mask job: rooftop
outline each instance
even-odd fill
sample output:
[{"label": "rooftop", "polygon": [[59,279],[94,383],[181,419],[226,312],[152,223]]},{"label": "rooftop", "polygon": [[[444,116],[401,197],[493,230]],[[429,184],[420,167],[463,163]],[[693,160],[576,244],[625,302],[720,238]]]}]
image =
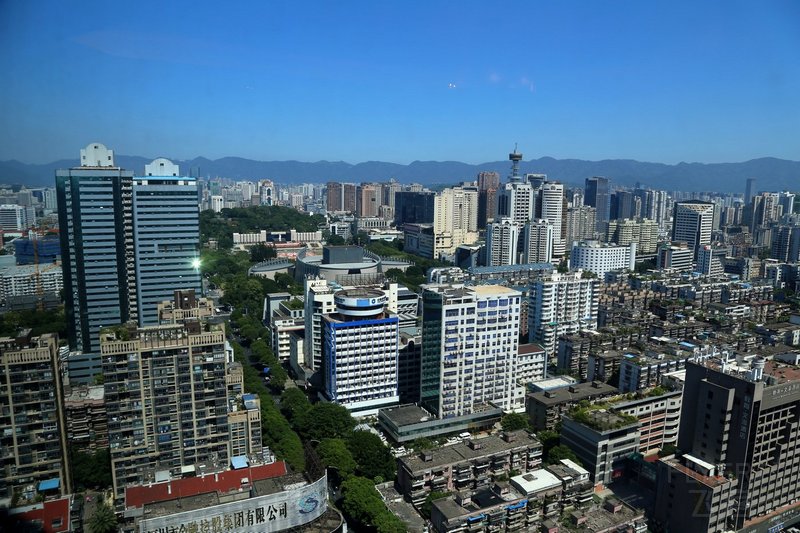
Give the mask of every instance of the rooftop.
[{"label": "rooftop", "polygon": [[573,409],[568,416],[574,421],[600,432],[604,432],[634,426],[638,426],[639,422],[637,418],[627,414],[616,413],[603,409],[581,409]]},{"label": "rooftop", "polygon": [[662,462],[678,471],[687,475],[692,478],[709,487],[713,488],[727,483],[731,480],[723,476],[707,476],[697,472],[681,463],[677,457],[673,456],[662,459]]},{"label": "rooftop", "polygon": [[530,399],[548,406],[552,406],[561,404],[578,402],[584,399],[589,399],[599,396],[616,394],[620,391],[614,386],[601,382],[596,381],[573,385],[563,388],[553,389],[541,392],[531,393],[528,396]]},{"label": "rooftop", "polygon": [[434,469],[448,465],[470,461],[477,458],[489,456],[514,449],[525,447],[541,447],[541,443],[534,435],[522,430],[508,433],[513,440],[509,442],[499,435],[494,435],[472,441],[480,446],[475,450],[466,442],[431,450],[423,453],[429,455],[430,461],[423,460],[423,454],[416,454],[400,458],[399,461],[410,473]]},{"label": "rooftop", "polygon": [[562,484],[561,479],[546,469],[540,469],[510,478],[512,485],[524,494],[532,494],[557,488],[561,488]]}]

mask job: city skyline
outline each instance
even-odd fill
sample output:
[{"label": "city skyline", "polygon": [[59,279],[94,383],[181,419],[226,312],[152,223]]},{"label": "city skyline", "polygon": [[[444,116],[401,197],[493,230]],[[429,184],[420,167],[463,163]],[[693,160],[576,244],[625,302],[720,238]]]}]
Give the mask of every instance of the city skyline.
[{"label": "city skyline", "polygon": [[[345,12],[319,3],[301,7],[237,4],[222,18],[211,7],[172,5],[114,6],[86,5],[79,11],[65,5],[8,4],[0,8],[0,66],[12,75],[0,90],[4,118],[0,130],[0,158],[39,163],[68,157],[78,138],[126,147],[126,152],[178,158],[238,156],[262,160],[390,161],[437,160],[490,161],[508,149],[509,138],[520,143],[529,158],[544,157],[593,159],[624,158],[668,163],[738,161],[767,156],[797,160],[795,126],[800,120],[800,73],[790,57],[799,40],[791,25],[800,8],[789,1],[762,6],[680,3],[669,7],[623,3],[612,7],[578,2],[556,6],[509,4],[500,8],[472,5],[457,11],[442,3],[422,8],[360,4]],[[511,17],[522,21],[517,28],[507,22]]]}]

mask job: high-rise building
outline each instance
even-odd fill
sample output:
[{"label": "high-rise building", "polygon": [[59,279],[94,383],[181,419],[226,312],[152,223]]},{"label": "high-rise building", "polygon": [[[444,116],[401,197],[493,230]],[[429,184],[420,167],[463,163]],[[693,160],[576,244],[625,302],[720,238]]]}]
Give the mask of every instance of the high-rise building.
[{"label": "high-rise building", "polygon": [[552,224],[553,228],[553,246],[552,255],[555,257],[563,257],[565,253],[565,239],[566,229],[563,218],[564,218],[565,201],[563,184],[556,182],[544,182],[539,191],[539,206],[537,209],[537,215],[542,219],[546,220]]},{"label": "high-rise building", "polygon": [[770,257],[784,263],[790,263],[800,261],[800,225],[783,225],[772,228]]},{"label": "high-rise building", "polygon": [[399,320],[397,316],[389,316],[385,309],[387,298],[383,291],[377,289],[359,288],[338,291],[333,295],[337,312],[322,316],[323,334],[323,370],[324,394],[329,401],[335,402],[360,415],[376,414],[378,409],[395,405],[399,402],[398,381],[398,360]]},{"label": "high-rise building", "polygon": [[529,183],[525,182],[514,181],[505,184],[498,194],[498,199],[497,218],[510,218],[515,222],[521,226],[525,224],[535,216],[536,196],[536,191]]},{"label": "high-rise building", "polygon": [[14,204],[5,204],[0,206],[0,229],[6,231],[23,231],[36,224],[35,211],[32,206],[25,206]]},{"label": "high-rise building", "polygon": [[495,266],[512,265],[517,263],[517,249],[519,238],[519,226],[511,218],[500,218],[488,224],[486,232],[486,262],[487,266]]},{"label": "high-rise building", "polygon": [[340,182],[328,182],[326,186],[327,190],[326,197],[327,201],[326,205],[328,213],[329,212],[343,211],[343,184]]},{"label": "high-rise building", "polygon": [[602,177],[593,177],[585,179],[585,190],[584,199],[585,205],[596,208],[596,231],[605,233],[607,224],[610,218],[610,190],[609,179]]},{"label": "high-rise building", "polygon": [[584,330],[593,330],[597,328],[598,305],[598,279],[584,279],[582,270],[563,274],[555,272],[531,284],[528,312],[529,320],[529,342],[538,342],[544,347],[548,357],[555,357],[558,337]]},{"label": "high-rise building", "polygon": [[609,221],[606,241],[610,243],[615,243],[619,245],[627,245],[631,243],[637,243],[637,251],[640,255],[647,254],[653,254],[657,251],[659,231],[658,225],[655,220],[645,219],[619,219]]},{"label": "high-rise building", "polygon": [[71,486],[66,435],[67,434],[63,401],[62,375],[58,354],[58,338],[50,333],[38,337],[0,340],[0,425],[3,429],[0,435],[0,498],[11,499],[15,494],[21,498],[19,505],[34,503],[37,491],[46,494],[71,494]]},{"label": "high-rise building", "polygon": [[378,217],[379,197],[378,190],[374,184],[360,184],[357,189],[357,200],[356,215],[359,217]]},{"label": "high-rise building", "polygon": [[486,409],[490,403],[507,410],[523,408],[525,387],[517,383],[515,372],[519,346],[518,338],[521,292],[505,287],[492,285],[465,286],[459,285],[428,285],[423,292],[421,378],[421,401],[423,406],[440,418],[467,416]]},{"label": "high-rise building", "polygon": [[527,223],[524,227],[523,243],[524,247],[523,258],[522,263],[546,263],[551,262],[553,258],[554,238],[554,226],[549,220],[543,219],[536,219]]},{"label": "high-rise building", "polygon": [[137,299],[139,325],[157,324],[157,310],[160,303],[171,298],[176,289],[202,291],[199,270],[199,219],[196,178],[181,176],[178,166],[166,159],[160,158],[145,166],[145,176],[134,177],[133,188],[133,212]]},{"label": "high-rise building", "polygon": [[355,184],[345,183],[342,190],[342,211],[353,213],[357,213],[357,187]]},{"label": "high-rise building", "polygon": [[582,205],[567,208],[566,234],[565,245],[570,247],[574,241],[593,239],[596,232],[596,208]]},{"label": "high-rise building", "polygon": [[677,446],[682,455],[666,457],[658,465],[655,516],[666,531],[719,532],[730,530],[771,531],[779,529],[800,511],[800,371],[797,366],[758,356],[748,361],[712,359],[701,362],[687,362],[682,405],[691,406],[690,411],[682,413]]},{"label": "high-rise building", "polygon": [[195,299],[193,291],[183,293],[177,290],[174,302],[163,302],[159,307],[159,325],[142,328],[122,325],[104,330],[102,338],[104,386],[107,411],[114,495],[122,499],[125,487],[182,477],[201,465],[224,468],[236,457],[244,457],[256,463],[262,456],[260,410],[257,397],[243,394],[243,369],[226,349],[224,324],[208,321],[214,306],[208,301]]},{"label": "high-rise building", "polygon": [[270,180],[261,180],[259,183],[260,205],[265,206],[270,206],[275,205],[275,200],[277,196],[275,192],[275,188],[274,183]]},{"label": "high-rise building", "polygon": [[81,166],[56,172],[65,301],[65,312],[71,350],[87,353],[99,353],[99,334],[102,327],[138,319],[138,305],[135,282],[136,277],[132,206],[133,202],[133,172],[114,166],[113,151],[96,142],[81,150]]},{"label": "high-rise building", "polygon": [[755,193],[754,186],[756,179],[751,177],[746,180],[746,184],[744,200],[745,206],[750,204],[754,194]]},{"label": "high-rise building", "polygon": [[603,280],[607,272],[619,269],[627,269],[632,271],[635,267],[637,245],[634,241],[626,245],[616,245],[591,241],[582,241],[573,243],[570,256],[570,267],[592,272]]},{"label": "high-rise building", "polygon": [[410,191],[400,191],[395,194],[395,207],[394,218],[395,222],[398,227],[407,223],[421,224],[434,222],[434,203],[435,193],[423,191],[416,192]]},{"label": "high-rise building", "polygon": [[665,243],[658,249],[657,260],[657,268],[679,271],[691,271],[693,260],[693,250],[689,248],[685,243]]},{"label": "high-rise building", "polygon": [[497,196],[500,185],[500,175],[496,172],[480,172],[478,175],[478,189],[479,193],[478,202],[478,228],[482,229],[486,227],[487,223],[493,220],[497,213]]},{"label": "high-rise building", "polygon": [[672,241],[679,242],[685,242],[692,251],[695,258],[698,249],[702,246],[711,244],[711,239],[714,210],[714,204],[698,200],[675,202],[673,214]]},{"label": "high-rise building", "polygon": [[697,266],[696,271],[704,275],[713,276],[719,276],[725,273],[724,263],[729,248],[722,247],[716,248],[709,245],[705,245],[700,247],[697,252]]},{"label": "high-rise building", "polygon": [[135,320],[141,325],[155,323],[158,304],[178,289],[200,290],[199,259],[199,221],[196,179],[180,176],[178,167],[165,159],[158,159],[146,166],[144,176],[134,177],[133,173],[114,166],[113,152],[97,142],[81,150],[82,161],[102,164],[102,166],[82,166],[56,172],[66,313],[70,350],[98,355],[100,328]]}]

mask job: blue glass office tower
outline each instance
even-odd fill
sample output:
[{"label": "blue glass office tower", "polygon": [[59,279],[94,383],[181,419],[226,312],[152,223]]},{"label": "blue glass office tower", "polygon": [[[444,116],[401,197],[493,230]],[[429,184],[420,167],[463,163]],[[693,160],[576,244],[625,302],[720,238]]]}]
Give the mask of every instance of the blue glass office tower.
[{"label": "blue glass office tower", "polygon": [[588,206],[596,208],[596,230],[599,232],[605,232],[610,218],[610,190],[609,179],[602,177],[594,177],[585,179],[585,187],[584,204]]},{"label": "blue glass office tower", "polygon": [[[56,172],[56,180],[65,298],[70,350],[87,354],[100,354],[99,332],[101,328],[131,321],[144,325],[157,323],[156,308],[159,302],[172,299],[174,289],[194,289],[200,292],[200,279],[198,270],[199,232],[196,180],[178,176],[178,168],[168,161],[159,159],[146,167],[145,176],[134,178],[134,173],[114,165],[113,152],[97,142],[81,150],[81,166]],[[78,365],[70,365],[70,378],[75,377],[73,369],[82,368],[76,380],[83,381],[99,370],[99,362],[84,357]]]},{"label": "blue glass office tower", "polygon": [[199,216],[196,178],[180,176],[178,166],[161,157],[145,167],[145,176],[135,176],[133,184],[133,210],[138,316],[140,326],[158,324],[157,305],[166,300],[171,300],[176,289],[193,289],[199,295],[201,291],[199,268]]},{"label": "blue glass office tower", "polygon": [[56,170],[56,183],[65,301],[65,308],[70,350],[86,353],[99,353],[99,332],[102,327],[119,324],[136,318],[137,309],[133,239],[132,200],[133,172],[114,166],[113,151],[96,142],[81,150],[81,165],[67,170]]}]

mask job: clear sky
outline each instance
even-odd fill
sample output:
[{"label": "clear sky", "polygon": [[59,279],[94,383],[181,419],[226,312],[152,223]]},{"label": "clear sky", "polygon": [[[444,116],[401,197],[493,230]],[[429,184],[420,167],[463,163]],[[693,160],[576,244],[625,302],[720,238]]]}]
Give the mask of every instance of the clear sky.
[{"label": "clear sky", "polygon": [[0,0],[0,158],[39,164],[61,158],[77,158],[80,147],[99,140],[121,154],[178,158],[238,156],[262,160],[319,160],[368,161],[458,160],[474,163],[504,159],[516,141],[527,159],[545,156],[588,159],[625,158],[669,163],[741,161],[765,155],[800,160],[800,3],[796,1],[517,1],[251,1],[78,1]]}]

